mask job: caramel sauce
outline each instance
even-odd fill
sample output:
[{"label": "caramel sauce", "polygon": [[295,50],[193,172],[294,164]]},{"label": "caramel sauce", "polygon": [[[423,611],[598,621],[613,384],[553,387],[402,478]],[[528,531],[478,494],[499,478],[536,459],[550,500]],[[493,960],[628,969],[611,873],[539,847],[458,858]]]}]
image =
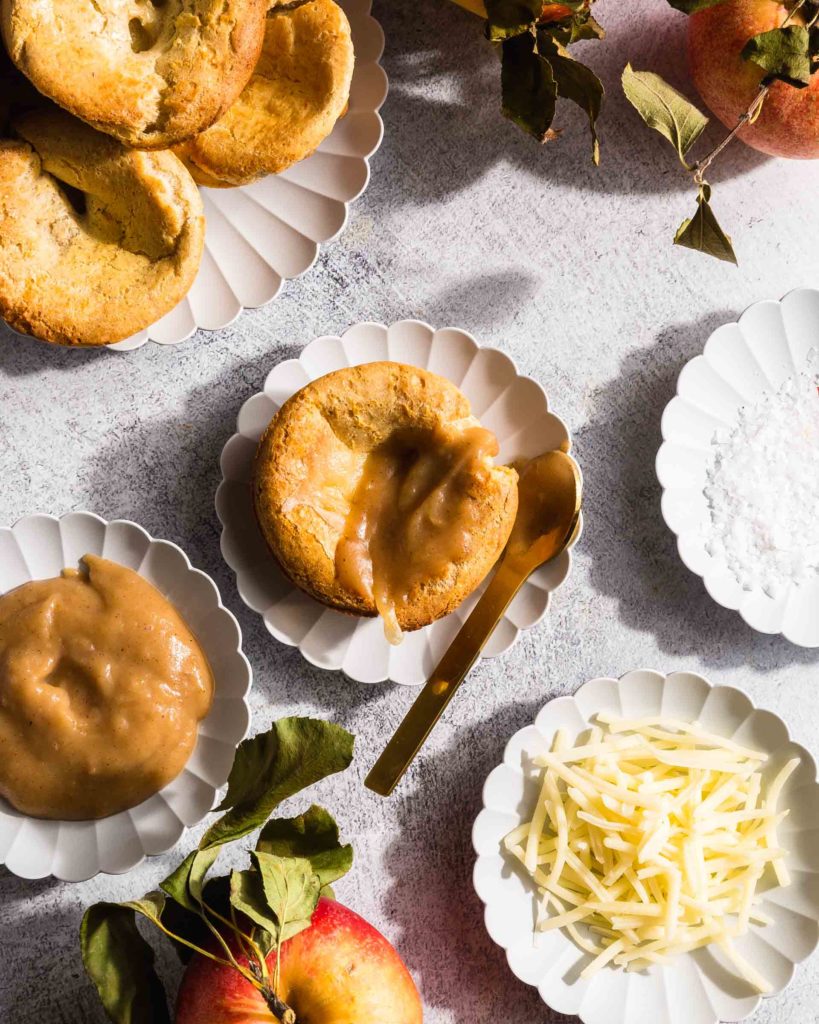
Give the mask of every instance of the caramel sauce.
[{"label": "caramel sauce", "polygon": [[154,587],[134,571],[101,558],[86,555],[87,574],[67,568],[61,577],[28,583],[0,597],[0,791],[19,811],[40,817],[77,820],[103,817],[141,803],[180,773],[195,744],[198,724],[210,708],[214,681],[206,657],[178,612]]},{"label": "caramel sauce", "polygon": [[477,426],[456,432],[436,431],[411,431],[394,436],[367,455],[335,553],[337,578],[351,591],[373,601],[382,618],[388,640],[395,645],[402,639],[399,615],[413,589],[444,576],[448,567],[467,558],[478,540],[474,504],[468,500],[470,487],[487,459],[498,453],[498,443],[492,432]]}]

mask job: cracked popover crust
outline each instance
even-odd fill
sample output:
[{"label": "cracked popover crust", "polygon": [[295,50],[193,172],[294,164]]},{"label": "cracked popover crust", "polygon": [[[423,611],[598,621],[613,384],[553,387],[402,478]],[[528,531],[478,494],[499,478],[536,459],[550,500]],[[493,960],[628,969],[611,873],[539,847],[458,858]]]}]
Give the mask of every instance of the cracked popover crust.
[{"label": "cracked popover crust", "polygon": [[281,407],[263,434],[256,455],[252,485],[254,506],[264,539],[288,577],[302,589],[329,607],[362,616],[383,615],[388,638],[397,641],[401,631],[419,629],[453,610],[477,587],[493,566],[505,546],[517,513],[517,475],[514,469],[493,464],[498,441],[472,416],[468,399],[450,382],[423,369],[392,362],[378,362],[337,370],[305,386]]},{"label": "cracked popover crust", "polygon": [[204,214],[198,189],[181,162],[170,152],[134,151],[50,105],[12,118],[13,137],[0,140],[0,315],[16,330],[58,344],[95,346],[119,342],[149,325],[176,305],[189,290],[198,269],[204,244]]},{"label": "cracked popover crust", "polygon": [[245,86],[257,62],[263,40],[267,0],[0,0],[0,27],[11,58],[42,93],[93,126],[136,148],[162,149],[205,130],[227,110]]},{"label": "cracked popover crust", "polygon": [[329,134],[347,106],[354,64],[354,56],[349,21],[335,0],[311,0],[294,8],[273,7],[267,18],[261,56],[245,89],[225,114],[206,131],[175,149],[200,185],[245,185],[267,174],[279,173],[312,153]]}]

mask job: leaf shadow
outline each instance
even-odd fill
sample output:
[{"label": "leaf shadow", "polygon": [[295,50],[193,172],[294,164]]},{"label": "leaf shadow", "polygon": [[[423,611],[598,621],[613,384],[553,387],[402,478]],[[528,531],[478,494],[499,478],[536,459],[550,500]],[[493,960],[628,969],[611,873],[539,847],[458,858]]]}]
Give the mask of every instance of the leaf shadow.
[{"label": "leaf shadow", "polygon": [[[605,41],[579,43],[572,52],[593,68],[605,85],[606,95],[601,121],[602,165],[594,168],[585,114],[564,101],[559,104],[556,125],[565,129],[557,141],[541,146],[506,119],[500,113],[500,72],[497,54],[483,36],[480,20],[451,3],[436,0],[419,0],[415,5],[377,3],[375,12],[386,32],[385,66],[390,78],[390,94],[382,112],[385,122],[384,150],[395,173],[388,179],[375,175],[369,200],[389,212],[408,204],[433,205],[467,189],[499,166],[522,178],[538,178],[546,187],[542,200],[547,203],[550,183],[577,192],[625,195],[696,192],[667,142],[644,125],[621,91],[620,78],[625,64],[656,72],[701,106],[686,71],[686,19],[659,3],[652,12],[629,12],[612,2],[600,1],[598,15],[608,31]],[[728,148],[719,161],[714,178],[725,180],[747,174],[767,159],[741,143]],[[712,123],[701,141],[704,153],[726,133],[718,123]],[[497,203],[501,207],[513,176],[505,171],[498,175]]]},{"label": "leaf shadow", "polygon": [[[445,718],[437,729],[447,729],[452,740],[442,749],[422,753],[390,799],[396,801],[397,837],[385,852],[384,861],[391,881],[384,898],[385,913],[394,926],[399,952],[415,976],[426,1008],[452,1013],[451,1019],[466,1024],[493,1024],[504,1019],[519,1024],[560,1024],[577,1019],[553,1012],[543,1004],[536,989],[519,982],[509,970],[503,950],[491,940],[483,922],[483,905],[471,885],[475,856],[471,843],[471,827],[481,807],[482,786],[489,772],[502,760],[505,744],[514,732],[531,722],[552,693],[534,699],[504,706],[479,722],[456,728]],[[473,699],[479,699],[480,687],[488,685],[488,675],[478,665],[461,697],[474,690]]]},{"label": "leaf shadow", "polygon": [[599,593],[616,598],[619,620],[631,629],[653,633],[661,650],[676,656],[690,656],[694,651],[706,666],[723,669],[749,665],[767,673],[792,663],[819,664],[819,652],[797,647],[780,636],[766,636],[753,631],[736,612],[723,608],[709,597],[700,578],[683,566],[674,537],[660,513],[661,490],[653,465],[662,440],[660,426],[663,410],[675,393],[676,379],[685,362],[702,351],[707,337],[720,325],[737,319],[739,311],[722,309],[691,322],[679,323],[662,330],[651,349],[632,352],[622,361],[619,377],[601,386],[592,397],[592,411],[586,424],[576,433],[575,444],[578,460],[599,467],[587,480],[584,501],[585,528],[581,551],[591,559],[590,581]]}]

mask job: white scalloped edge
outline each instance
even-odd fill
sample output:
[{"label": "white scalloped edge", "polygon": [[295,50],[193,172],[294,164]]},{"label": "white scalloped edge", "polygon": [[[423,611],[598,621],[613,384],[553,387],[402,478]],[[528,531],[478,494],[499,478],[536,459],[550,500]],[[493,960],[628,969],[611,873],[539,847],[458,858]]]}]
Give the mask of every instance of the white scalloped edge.
[{"label": "white scalloped edge", "polygon": [[557,728],[563,726],[575,735],[589,727],[591,717],[603,709],[629,717],[660,713],[690,721],[699,720],[707,727],[769,753],[766,774],[773,775],[786,760],[797,755],[803,761],[784,790],[791,813],[783,824],[782,841],[790,851],[793,885],[787,888],[770,887],[764,894],[762,909],[775,920],[767,927],[753,925],[748,935],[735,941],[740,952],[773,982],[775,996],[791,982],[796,965],[814,952],[819,942],[819,844],[816,840],[819,787],[813,755],[792,740],[783,721],[770,711],[758,709],[742,690],[714,685],[697,673],[677,672],[668,675],[639,669],[620,678],[598,678],[585,683],[573,696],[556,698],[545,705],[533,724],[517,732],[506,746],[502,763],[489,774],[483,790],[483,808],[473,825],[472,840],[477,858],[473,874],[474,887],[485,908],[485,924],[492,939],[505,950],[509,966],[519,980],[537,987],[544,1002],[558,1012],[577,1015],[584,1024],[717,1024],[721,1020],[744,1020],[756,1011],[762,998],[734,976],[718,950],[708,947],[636,974],[609,967],[586,981],[578,973],[591,957],[579,950],[563,929],[545,933],[534,943],[534,889],[500,852],[500,841],[510,830],[529,818],[538,789],[525,761],[534,754],[549,748]]},{"label": "white scalloped edge", "polygon": [[768,300],[752,304],[736,322],[720,326],[708,339],[703,354],[690,360],[679,374],[676,395],[665,408],[662,420],[663,441],[656,458],[656,474],[663,489],[662,518],[677,537],[678,550],[685,565],[702,578],[709,595],[723,607],[738,611],[746,623],[761,633],[779,634],[801,647],[819,648],[819,579],[790,589],[773,599],[760,590],[744,591],[723,561],[710,555],[705,548],[705,529],[709,515],[703,492],[714,430],[732,426],[739,406],[757,400],[765,390],[775,390],[802,366],[810,349],[819,346],[819,290],[798,288],[779,301]]},{"label": "white scalloped edge", "polygon": [[300,277],[315,265],[321,246],[337,239],[347,224],[350,205],[363,194],[370,180],[370,160],[383,141],[383,121],[378,113],[388,94],[388,79],[380,63],[384,45],[384,32],[371,13],[371,0],[338,0],[350,20],[356,58],[348,110],[314,154],[284,171],[244,187],[224,189],[201,188],[206,213],[206,237],[202,265],[190,292],[174,309],[148,329],[109,348],[118,351],[132,351],[150,341],[163,345],[177,345],[199,330],[219,330],[234,322],[245,308],[258,308],[275,300],[286,281]]},{"label": "white scalloped edge", "polygon": [[[402,320],[390,326],[362,322],[339,336],[318,337],[296,358],[276,365],[267,376],[263,390],[244,403],[237,418],[237,432],[226,444],[221,455],[222,480],[216,494],[216,510],[223,527],[221,542],[222,555],[236,574],[239,594],[245,604],[263,617],[267,629],[281,642],[296,647],[313,666],[340,671],[364,684],[389,681],[419,686],[429,675],[481,593],[482,586],[452,614],[408,636],[399,647],[387,644],[380,620],[355,618],[322,606],[287,581],[265,547],[249,500],[251,464],[260,435],[279,406],[307,383],[337,368],[385,359],[423,367],[448,378],[465,392],[475,414],[499,437],[501,462],[531,456],[571,442],[565,425],[549,411],[547,395],[535,381],[520,374],[513,360],[497,349],[480,345],[469,333],[452,327],[436,330],[419,320]],[[546,614],[550,593],[563,583],[571,568],[571,552],[567,551],[534,573],[517,595],[483,652],[484,657],[495,657],[512,647],[522,630],[533,627]]]},{"label": "white scalloped edge", "polygon": [[83,881],[101,872],[122,874],[146,859],[170,851],[186,829],[200,822],[213,807],[217,791],[226,783],[236,748],[249,732],[250,716],[247,698],[252,681],[252,669],[243,652],[241,630],[234,616],[222,603],[216,583],[204,572],[193,567],[183,550],[170,541],[156,539],[136,523],[126,520],[107,521],[93,513],[81,511],[56,516],[36,514],[19,519],[12,527],[0,529],[0,594],[31,580],[54,577],[89,551],[137,570],[172,601],[196,635],[210,661],[215,681],[214,703],[200,725],[196,747],[180,775],[159,792],[133,809],[96,821],[52,821],[24,816],[0,798],[0,863],[19,876],[30,879],[52,876],[65,881]]}]

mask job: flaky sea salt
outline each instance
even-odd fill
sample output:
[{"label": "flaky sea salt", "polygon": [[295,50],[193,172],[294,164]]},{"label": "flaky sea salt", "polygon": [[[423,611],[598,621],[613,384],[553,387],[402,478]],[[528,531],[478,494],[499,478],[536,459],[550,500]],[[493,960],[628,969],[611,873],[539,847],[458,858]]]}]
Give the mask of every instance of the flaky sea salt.
[{"label": "flaky sea salt", "polygon": [[706,547],[710,554],[724,561],[745,590],[760,588],[775,597],[791,584],[805,582],[819,574],[819,360],[814,350],[803,372],[786,380],[779,390],[740,410],[738,420],[731,430],[718,433],[713,440],[704,493],[710,510],[710,522],[706,530]]}]

